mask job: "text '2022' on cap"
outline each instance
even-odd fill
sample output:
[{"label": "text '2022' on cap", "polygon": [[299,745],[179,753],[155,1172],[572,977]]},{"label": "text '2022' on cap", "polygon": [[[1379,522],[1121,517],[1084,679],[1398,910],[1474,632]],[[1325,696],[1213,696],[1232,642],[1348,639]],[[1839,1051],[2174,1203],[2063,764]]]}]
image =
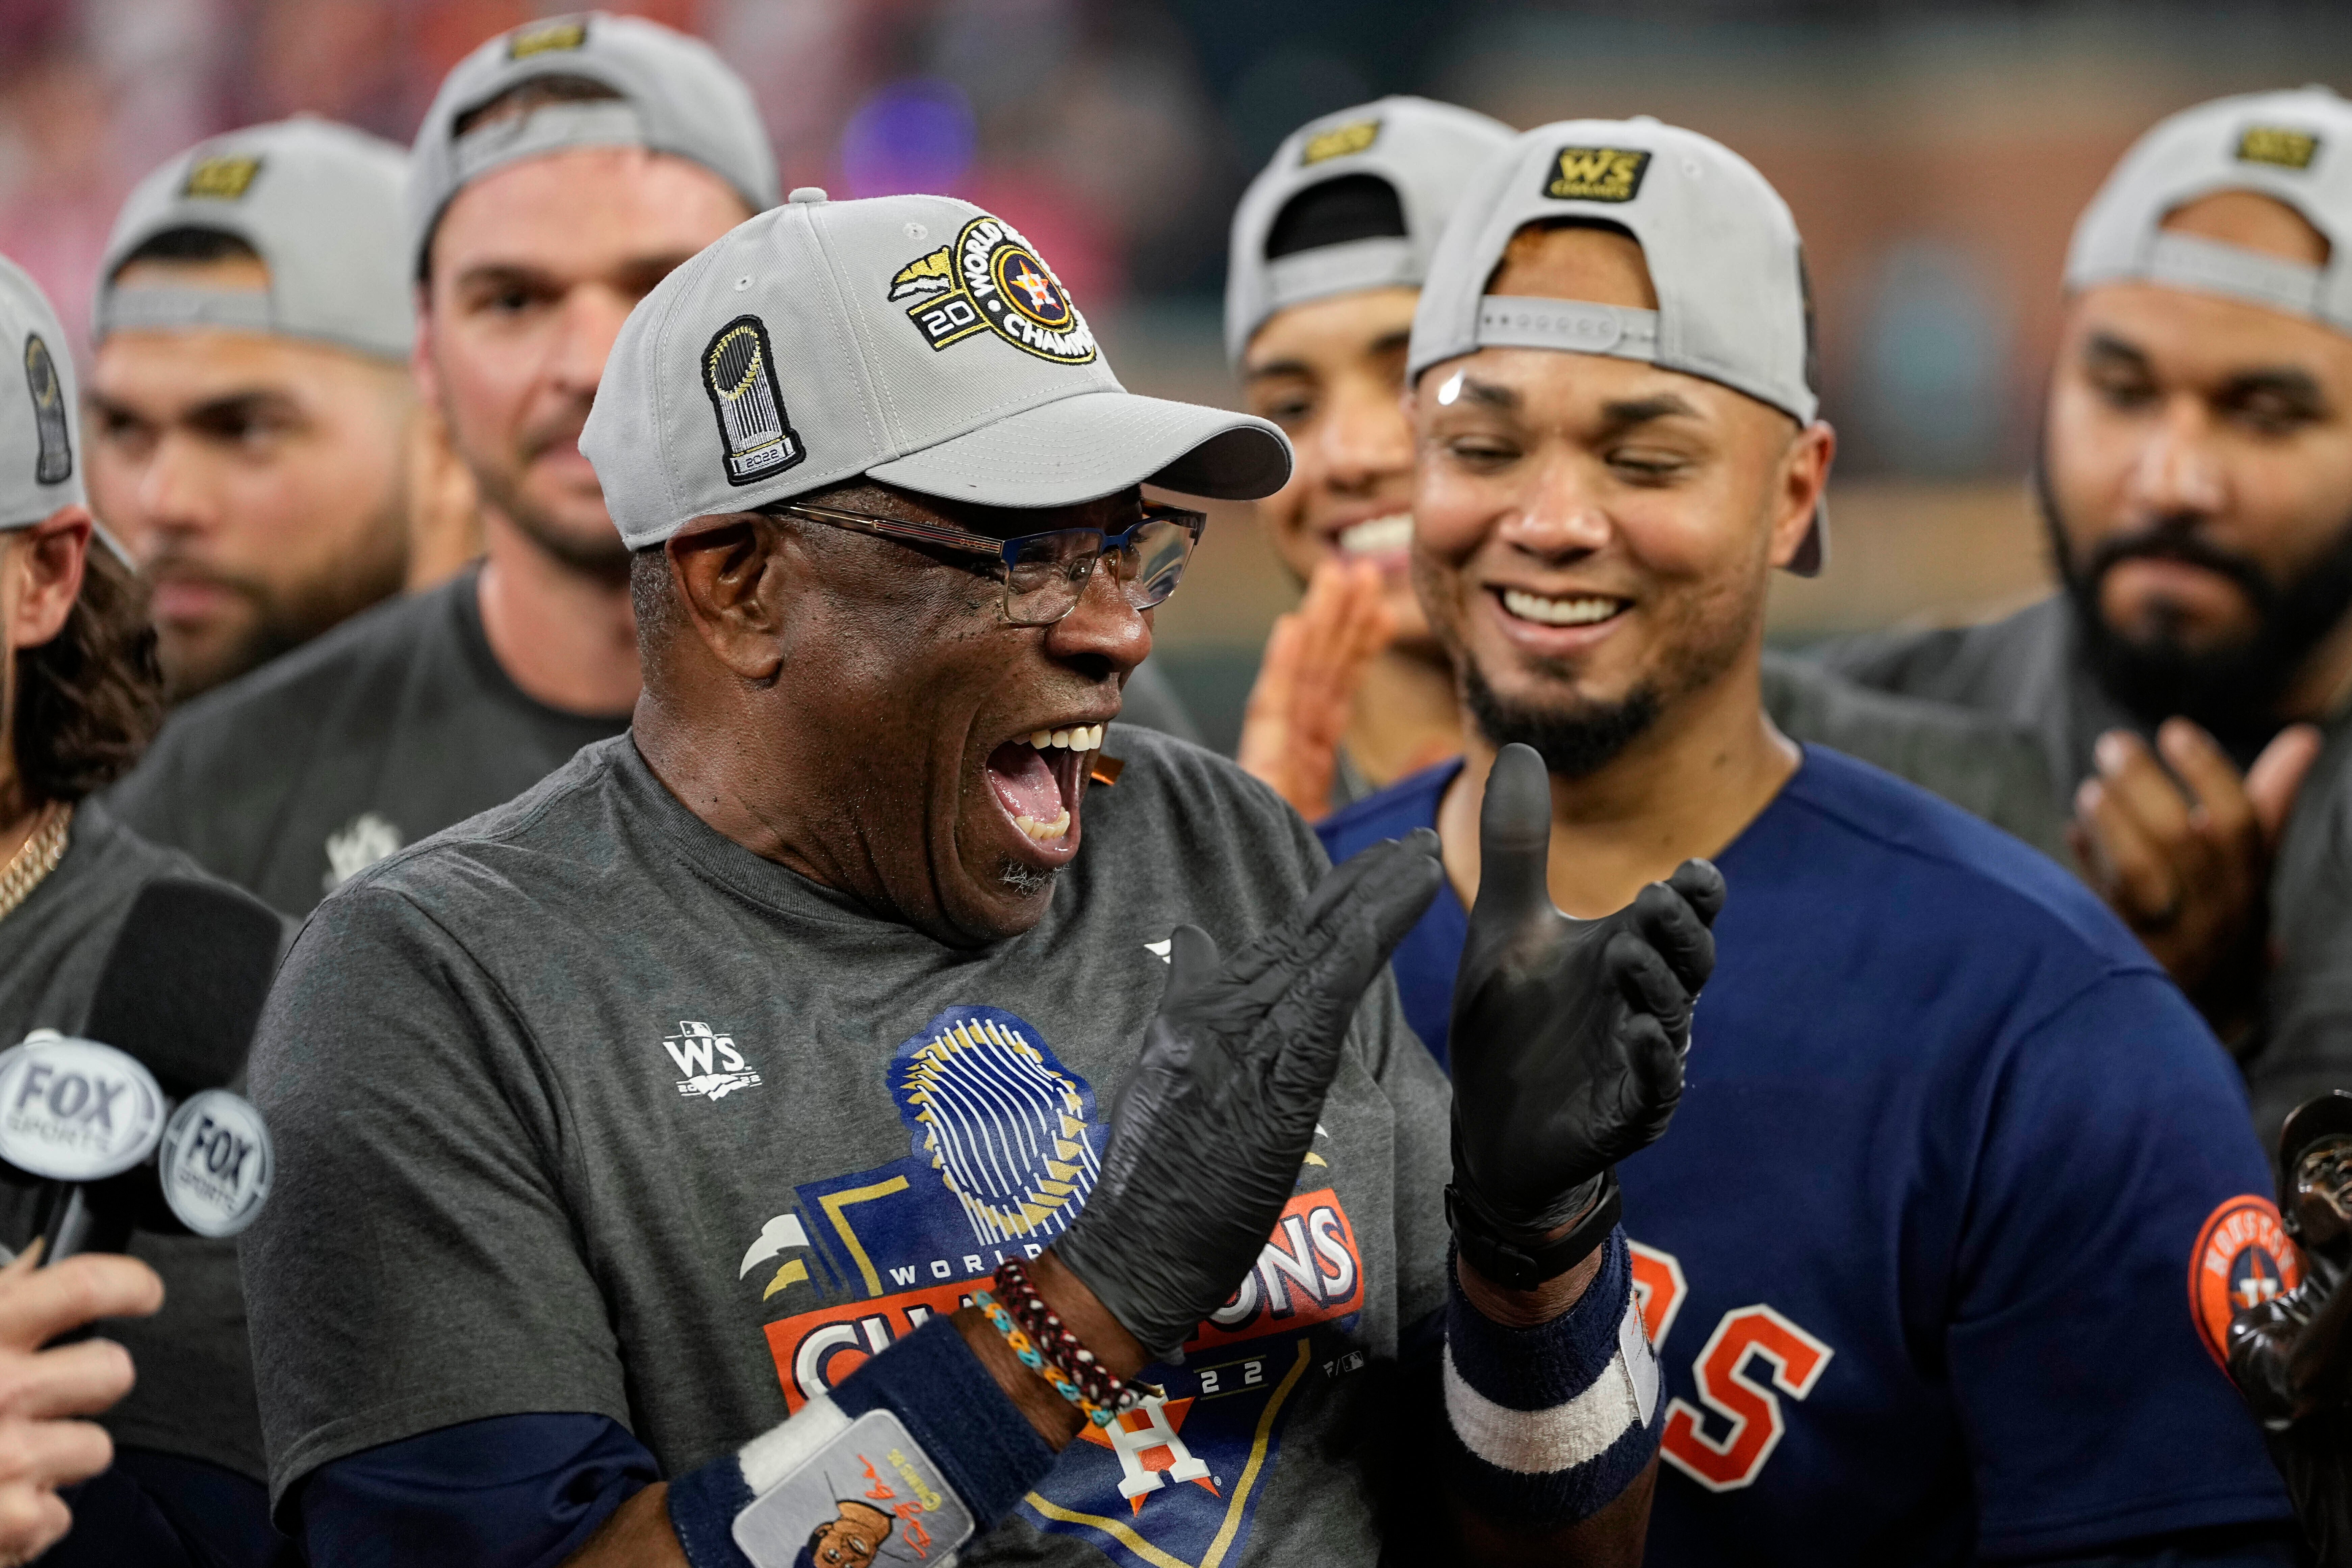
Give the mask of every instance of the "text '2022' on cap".
[{"label": "text '2022' on cap", "polygon": [[[2352,104],[2324,86],[2241,95],[2199,104],[2158,122],[2127,152],[2079,220],[2070,247],[2065,280],[2071,289],[2131,279],[2232,298],[2352,331]],[[2204,196],[2236,189],[2279,200],[2303,216],[2331,246],[2328,261],[2316,267],[2161,226],[2175,209]]]},{"label": "text '2022' on cap", "polygon": [[[1488,161],[1470,182],[1438,245],[1414,315],[1407,376],[1416,379],[1432,365],[1488,347],[1538,348],[1635,360],[1718,383],[1809,425],[1819,410],[1809,374],[1809,325],[1800,235],[1785,201],[1748,161],[1706,136],[1643,116],[1624,121],[1569,121],[1532,129]],[[1655,310],[1568,300],[1491,295],[1486,290],[1514,236],[1527,226],[1562,219],[1622,229],[1640,245],[1658,304]],[[1826,511],[1821,511],[1788,569],[1801,575],[1816,575],[1826,557]]]},{"label": "text '2022' on cap", "polygon": [[1126,393],[1104,358],[1082,313],[1043,258],[1007,224],[965,201],[911,195],[832,203],[812,187],[739,226],[665,278],[633,310],[614,344],[579,446],[596,469],[610,514],[632,549],[661,542],[696,517],[745,511],[861,476],[929,496],[995,507],[1043,508],[1078,504],[1144,483],[1213,499],[1255,499],[1276,490],[1290,472],[1289,446],[1275,426],[1252,416]]},{"label": "text '2022' on cap", "polygon": [[[432,233],[446,205],[467,184],[507,163],[580,147],[638,147],[698,163],[729,183],[754,212],[779,201],[779,179],[772,147],[749,88],[703,41],[641,18],[594,12],[529,23],[487,41],[452,68],[423,120],[413,149],[407,207],[410,267],[421,273]],[[611,96],[541,103],[523,114],[496,117],[459,130],[469,116],[529,81],[556,78],[576,79]]]},{"label": "text '2022' on cap", "polygon": [[0,374],[0,531],[28,527],[44,521],[60,509],[86,500],[79,466],[78,423],[71,357],[63,332],[49,301],[29,275],[12,261],[0,257],[0,335],[16,363],[13,370]]},{"label": "text '2022' on cap", "polygon": [[[1244,194],[1232,225],[1224,321],[1228,358],[1237,363],[1256,331],[1276,312],[1305,302],[1382,287],[1418,287],[1426,277],[1431,253],[1470,176],[1515,135],[1508,126],[1472,110],[1416,97],[1393,96],[1318,118],[1291,133]],[[1335,212],[1328,233],[1293,232],[1284,217],[1310,191],[1336,196],[1341,181],[1363,194],[1352,216]]]},{"label": "text '2022' on cap", "polygon": [[[211,137],[153,171],[138,184],[118,216],[100,268],[92,339],[100,342],[118,330],[212,328],[313,339],[380,358],[406,360],[413,340],[411,289],[401,261],[401,210],[408,158],[399,145],[341,124],[307,115]],[[229,235],[250,247],[269,273],[267,289],[115,284],[116,274],[138,249],[165,232],[199,228]]]}]

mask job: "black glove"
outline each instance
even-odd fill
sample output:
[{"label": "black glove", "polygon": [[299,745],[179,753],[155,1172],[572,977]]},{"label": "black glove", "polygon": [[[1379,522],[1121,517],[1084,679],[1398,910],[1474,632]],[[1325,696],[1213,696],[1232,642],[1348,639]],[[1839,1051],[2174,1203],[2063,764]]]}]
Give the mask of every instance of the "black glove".
[{"label": "black glove", "polygon": [[1454,1086],[1453,1218],[1465,1252],[1486,1271],[1489,1260],[1473,1242],[1500,1241],[1528,1256],[1538,1251],[1545,1236],[1591,1208],[1612,1165],[1662,1135],[1678,1101],[1693,1004],[1715,961],[1711,924],[1726,898],[1722,876],[1705,860],[1686,860],[1666,882],[1650,884],[1628,908],[1596,921],[1569,918],[1552,904],[1547,877],[1551,802],[1547,769],[1531,747],[1505,746],[1489,776],[1482,809],[1480,886],[1454,989],[1450,1036]]},{"label": "black glove", "polygon": [[1172,932],[1169,984],[1138,1062],[1116,1094],[1102,1172],[1080,1215],[1053,1250],[1154,1358],[1176,1350],[1204,1318],[1225,1303],[1259,1255],[1294,1189],[1361,994],[1434,896],[1442,877],[1436,835],[1424,830],[1368,848],[1326,876],[1297,920],[1223,959],[1205,931],[1181,925]]}]

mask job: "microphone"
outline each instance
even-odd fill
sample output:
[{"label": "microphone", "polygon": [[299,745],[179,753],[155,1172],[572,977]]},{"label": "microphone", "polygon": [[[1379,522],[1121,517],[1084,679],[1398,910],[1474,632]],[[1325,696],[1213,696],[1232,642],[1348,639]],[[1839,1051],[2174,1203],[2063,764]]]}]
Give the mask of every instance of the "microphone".
[{"label": "microphone", "polygon": [[[248,896],[224,885],[170,877],[149,884],[138,893],[101,969],[82,1040],[39,1033],[0,1057],[0,1160],[45,1180],[40,1212],[45,1266],[82,1251],[121,1251],[134,1227],[169,1234],[232,1236],[244,1228],[267,1195],[272,1168],[268,1131],[256,1110],[223,1087],[240,1073],[278,962],[282,928],[278,916]],[[161,1156],[152,1177],[142,1168],[160,1145]]]}]

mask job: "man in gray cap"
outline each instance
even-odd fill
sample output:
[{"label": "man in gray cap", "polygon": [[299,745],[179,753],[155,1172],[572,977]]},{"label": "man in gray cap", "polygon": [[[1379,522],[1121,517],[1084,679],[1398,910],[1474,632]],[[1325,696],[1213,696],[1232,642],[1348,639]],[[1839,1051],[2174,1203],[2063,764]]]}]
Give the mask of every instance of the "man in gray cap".
[{"label": "man in gray cap", "polygon": [[401,589],[408,557],[408,461],[419,431],[406,361],[414,337],[408,283],[400,262],[400,205],[405,159],[394,143],[307,116],[215,137],[175,157],[143,179],[122,208],[101,263],[93,334],[97,351],[89,394],[89,485],[100,516],[133,552],[152,584],[163,664],[175,700],[227,681]]},{"label": "man in gray cap", "polygon": [[1201,749],[1110,721],[1205,521],[1139,488],[1246,500],[1283,482],[1287,449],[1262,420],[1126,394],[1046,260],[1000,218],[944,196],[833,203],[806,188],[674,272],[631,315],[583,436],[631,563],[646,679],[631,734],[591,747],[521,799],[373,868],[322,906],[289,957],[262,1029],[253,1081],[280,1141],[279,1185],[245,1253],[279,1503],[320,1568],[357,1561],[757,1565],[821,1561],[1364,1563],[1384,1560],[1630,1562],[1638,1552],[1660,1414],[1609,1167],[1664,1131],[1722,883],[1696,863],[1602,921],[1566,922],[1540,897],[1546,792],[1531,755],[1490,806],[1488,948],[1469,965],[1457,1031],[1492,1069],[1454,1097],[1400,1020],[1381,959],[1436,887],[1433,835],[1378,846],[1334,872],[1272,793]]},{"label": "man in gray cap", "polygon": [[117,798],[125,820],[290,913],[305,913],[338,882],[386,852],[513,796],[589,742],[624,728],[639,682],[625,566],[594,475],[576,446],[610,345],[630,307],[670,268],[777,197],[773,159],[747,88],[707,46],[647,21],[598,15],[532,24],[488,41],[454,68],[425,116],[412,153],[399,265],[413,281],[417,315],[413,369],[482,496],[487,559],[440,587],[388,604],[178,714]]},{"label": "man in gray cap", "polygon": [[2241,1295],[2278,1282],[2277,1215],[2229,1064],[2171,982],[2085,889],[2042,856],[1916,787],[1777,731],[1760,700],[1763,606],[1770,573],[1814,552],[1834,439],[1811,384],[1799,235],[1786,205],[1750,164],[1705,136],[1647,120],[1566,121],[1528,132],[1474,176],[1432,262],[1408,353],[1419,446],[1413,570],[1433,627],[1457,664],[1468,742],[1465,761],[1357,804],[1318,829],[1333,858],[1419,828],[1438,831],[1450,879],[1392,958],[1405,1015],[1468,1091],[1482,1066],[1458,1030],[1494,868],[1477,803],[1521,743],[1549,764],[1549,891],[1571,913],[1603,911],[1686,855],[1717,858],[1732,892],[1673,1137],[1620,1167],[1668,1407],[1648,1557],[1653,1563],[1873,1563],[2013,1560],[2286,1561],[2286,1500],[2216,1350]]},{"label": "man in gray cap", "polygon": [[[1299,610],[1277,619],[1250,702],[1236,759],[1312,819],[1461,752],[1460,710],[1450,661],[1432,634],[1407,574],[1415,445],[1401,399],[1410,321],[1437,237],[1472,173],[1514,133],[1483,115],[1415,98],[1391,98],[1319,118],[1292,133],[1246,193],[1234,218],[1225,319],[1227,347],[1251,410],[1284,427],[1299,457],[1290,481],[1256,509],[1277,553],[1307,591]],[[2063,852],[2062,818],[2042,786],[2039,753],[2005,724],[1858,688],[1796,659],[1768,653],[1763,666],[1766,706],[1786,734],[1834,746],[1906,776],[2052,853]]]},{"label": "man in gray cap", "polygon": [[[96,529],[84,498],[70,359],[54,313],[29,277],[0,258],[0,332],[13,361],[0,381],[0,1047],[13,1047],[38,1029],[82,1035],[108,973],[110,954],[143,891],[198,875],[185,858],[140,840],[91,797],[136,758],[161,713],[161,679],[139,580]],[[275,1554],[249,1352],[233,1242],[140,1234],[131,1244],[139,1258],[83,1254],[33,1273],[24,1254],[41,1236],[37,1188],[0,1166],[0,1239],[20,1256],[0,1277],[0,1562],[26,1562],[67,1531],[66,1483],[77,1526],[42,1562],[59,1564],[262,1564]],[[265,973],[280,939],[274,921],[241,896],[215,887],[209,892],[244,907],[263,951],[243,952]],[[148,1317],[106,1328],[111,1338],[35,1354],[41,1344],[93,1318]],[[105,1412],[104,1431],[59,1417]]]},{"label": "man in gray cap", "polygon": [[2074,815],[2089,877],[2243,1058],[2260,1135],[2268,1145],[2292,1106],[2352,1079],[2352,740],[2341,720],[2352,668],[2352,103],[2316,87],[2212,100],[2160,122],[2128,153],[2078,222],[2066,268],[2068,300],[2042,427],[2036,482],[2062,591],[2001,623],[1865,640],[1832,651],[1831,665],[1870,686],[1959,703],[2015,721],[2039,739],[2053,794]]}]

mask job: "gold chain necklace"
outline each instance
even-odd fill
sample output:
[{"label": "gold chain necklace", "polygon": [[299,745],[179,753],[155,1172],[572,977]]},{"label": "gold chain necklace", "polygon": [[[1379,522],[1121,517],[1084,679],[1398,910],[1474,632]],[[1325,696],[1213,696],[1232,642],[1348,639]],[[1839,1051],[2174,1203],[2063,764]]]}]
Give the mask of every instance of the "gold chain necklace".
[{"label": "gold chain necklace", "polygon": [[26,841],[0,871],[0,918],[5,918],[23,903],[61,860],[67,847],[73,805],[54,804],[47,806]]}]

